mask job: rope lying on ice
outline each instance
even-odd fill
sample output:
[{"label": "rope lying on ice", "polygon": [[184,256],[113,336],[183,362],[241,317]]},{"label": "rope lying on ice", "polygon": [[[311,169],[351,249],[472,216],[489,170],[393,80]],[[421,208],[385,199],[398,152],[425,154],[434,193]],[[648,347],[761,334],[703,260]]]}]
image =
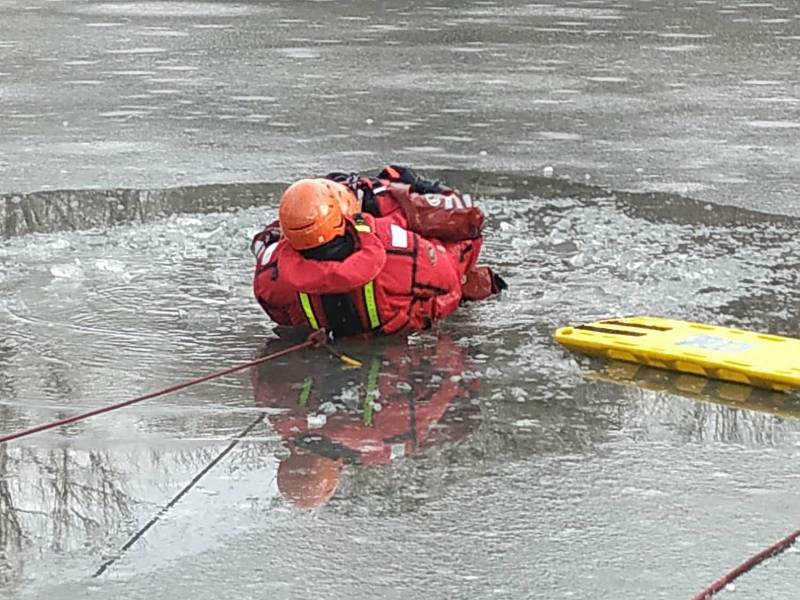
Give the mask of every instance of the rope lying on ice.
[{"label": "rope lying on ice", "polygon": [[305,342],[291,346],[260,358],[243,363],[200,377],[180,383],[115,404],[92,410],[81,414],[36,426],[31,428],[0,436],[0,443],[6,442],[58,427],[84,420],[88,418],[113,411],[142,401],[160,396],[233,373],[303,349],[314,347],[323,347],[345,363],[351,366],[360,366],[359,362],[335,351],[327,344],[327,336],[324,330],[317,330],[311,334]]},{"label": "rope lying on ice", "polygon": [[183,488],[125,543],[115,555],[104,562],[94,574],[93,578],[99,577],[120,558],[130,548],[173,507],[216,465],[251,431],[265,419],[267,413],[262,413],[257,419],[235,437],[226,448],[211,461]]},{"label": "rope lying on ice", "polygon": [[781,553],[793,545],[800,536],[800,529],[799,529],[767,548],[763,550],[738,566],[717,580],[701,592],[692,598],[692,600],[706,600],[724,588],[731,583],[741,575],[749,571],[762,562],[773,556]]},{"label": "rope lying on ice", "polygon": [[[0,443],[6,442],[65,425],[87,419],[94,416],[110,412],[142,401],[160,396],[239,371],[306,348],[321,347],[327,350],[348,366],[361,366],[360,362],[336,351],[328,345],[328,337],[322,329],[312,333],[305,342],[291,346],[277,352],[203,376],[180,383],[118,403],[89,411],[81,414],[0,436]],[[201,479],[227,456],[252,430],[264,421],[267,413],[262,413],[240,433],[186,485],[124,544],[116,554],[104,562],[92,576],[97,578],[105,572],[195,486]]]}]

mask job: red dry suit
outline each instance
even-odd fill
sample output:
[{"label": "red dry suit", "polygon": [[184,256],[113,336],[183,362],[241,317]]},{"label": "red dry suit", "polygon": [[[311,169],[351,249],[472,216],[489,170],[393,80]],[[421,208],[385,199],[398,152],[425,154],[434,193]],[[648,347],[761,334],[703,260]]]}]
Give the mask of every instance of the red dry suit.
[{"label": "red dry suit", "polygon": [[438,184],[423,194],[415,192],[412,185],[391,180],[394,169],[388,166],[381,174],[391,173],[384,179],[332,174],[327,176],[346,185],[358,196],[364,210],[379,218],[364,214],[351,224],[351,232],[358,235],[359,246],[353,255],[340,262],[307,259],[279,238],[277,221],[263,230],[254,240],[253,248],[257,261],[254,279],[254,295],[272,320],[281,325],[308,325],[312,328],[326,328],[341,336],[372,332],[394,333],[403,329],[421,330],[452,313],[463,299],[482,299],[498,291],[497,280],[488,267],[475,267],[482,245],[483,214],[467,197]]},{"label": "red dry suit", "polygon": [[264,249],[258,257],[253,291],[261,305],[273,320],[282,325],[309,325],[312,329],[325,328],[340,336],[379,331],[390,334],[404,329],[421,330],[454,311],[461,301],[461,281],[450,255],[442,244],[428,240],[401,227],[387,218],[375,219],[370,215],[361,215],[357,221],[350,221],[351,233],[358,236],[358,247],[350,256],[341,261],[321,261],[305,258],[284,239]]}]

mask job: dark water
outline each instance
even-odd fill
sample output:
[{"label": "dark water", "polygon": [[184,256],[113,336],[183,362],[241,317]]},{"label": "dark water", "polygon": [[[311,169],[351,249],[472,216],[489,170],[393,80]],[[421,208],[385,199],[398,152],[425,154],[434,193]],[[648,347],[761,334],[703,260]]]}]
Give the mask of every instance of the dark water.
[{"label": "dark water", "polygon": [[[798,399],[735,386],[694,384],[666,374],[577,359],[552,343],[556,327],[614,315],[653,314],[798,336],[797,210],[798,10],[793,2],[686,2],[414,3],[9,2],[0,4],[0,420],[3,433],[128,398],[286,346],[251,299],[249,236],[273,217],[280,183],[307,172],[374,167],[388,160],[416,164],[474,194],[489,214],[485,257],[511,284],[502,298],[466,306],[433,333],[339,347],[364,362],[362,370],[347,369],[318,350],[0,447],[0,598],[234,597],[688,598],[726,571],[797,527]],[[319,509],[301,510],[282,478],[294,459],[285,444],[301,436],[306,449],[342,463],[333,497]],[[736,581],[739,598],[796,598],[798,554],[790,551]],[[127,552],[119,549],[245,430],[246,436]],[[104,562],[118,558],[101,577],[91,577]],[[360,452],[341,452],[344,438]]]}]

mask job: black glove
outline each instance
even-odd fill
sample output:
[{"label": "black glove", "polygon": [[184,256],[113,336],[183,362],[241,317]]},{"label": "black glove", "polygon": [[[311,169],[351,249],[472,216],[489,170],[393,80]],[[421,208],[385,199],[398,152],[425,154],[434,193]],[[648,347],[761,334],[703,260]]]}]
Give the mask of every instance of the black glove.
[{"label": "black glove", "polygon": [[404,183],[410,185],[412,191],[419,194],[440,193],[450,190],[442,180],[431,181],[418,176],[411,168],[394,165],[389,165],[382,170],[378,176],[381,179],[387,179],[390,181]]},{"label": "black glove", "polygon": [[353,173],[348,173],[336,171],[324,175],[323,179],[328,179],[340,183],[344,183],[348,181],[354,174],[357,178],[357,174]]},{"label": "black glove", "polygon": [[256,234],[253,238],[250,245],[250,249],[254,257],[258,257],[258,256],[262,249],[278,242],[280,238],[280,230],[277,220],[271,224],[266,226],[263,230]]},{"label": "black glove", "polygon": [[346,186],[355,193],[361,204],[360,212],[365,212],[371,214],[376,217],[382,217],[373,189],[383,185],[380,180],[372,177],[361,176],[357,173],[332,172],[325,175],[325,178],[336,182]]},{"label": "black glove", "polygon": [[492,272],[492,293],[495,294],[501,291],[508,289],[508,285],[506,281],[496,273]]},{"label": "black glove", "polygon": [[360,177],[358,173],[331,172],[322,177],[324,178],[344,185],[355,192],[357,191],[358,183]]}]

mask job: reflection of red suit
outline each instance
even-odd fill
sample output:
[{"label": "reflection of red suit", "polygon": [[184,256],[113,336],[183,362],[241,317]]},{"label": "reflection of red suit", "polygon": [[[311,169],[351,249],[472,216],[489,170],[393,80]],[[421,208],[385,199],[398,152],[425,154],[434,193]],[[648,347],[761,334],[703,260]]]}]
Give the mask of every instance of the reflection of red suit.
[{"label": "reflection of red suit", "polygon": [[[293,378],[285,366],[268,363],[251,371],[257,406],[287,409],[282,413],[267,417],[273,427],[287,443],[327,457],[357,464],[383,464],[404,456],[410,456],[429,445],[462,438],[473,430],[478,422],[468,416],[478,410],[470,401],[479,386],[479,380],[463,380],[464,356],[458,346],[445,337],[433,348],[410,347],[405,345],[386,348],[379,357],[365,360],[361,372],[348,370],[346,377],[357,375],[358,383],[353,387],[332,381],[343,374],[340,366],[330,363],[313,375],[309,368]],[[357,406],[338,406],[321,427],[309,427],[309,416],[318,414],[321,405],[347,393],[358,396]],[[380,410],[369,410],[371,400],[380,405]]]}]

